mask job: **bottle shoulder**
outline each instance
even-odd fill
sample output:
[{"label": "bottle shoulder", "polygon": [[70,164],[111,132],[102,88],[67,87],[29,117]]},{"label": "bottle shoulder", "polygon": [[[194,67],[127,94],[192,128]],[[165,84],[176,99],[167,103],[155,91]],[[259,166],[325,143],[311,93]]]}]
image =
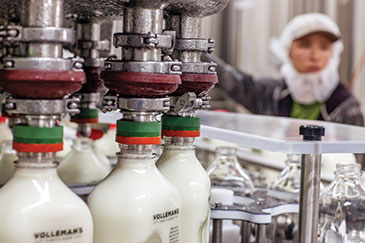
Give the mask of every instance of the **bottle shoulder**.
[{"label": "bottle shoulder", "polygon": [[58,178],[54,178],[50,180],[38,179],[11,178],[8,183],[3,186],[0,190],[0,208],[6,207],[10,201],[11,208],[31,207],[35,210],[37,209],[41,211],[43,209],[51,206],[61,210],[61,209],[68,210],[82,210],[87,213],[87,205],[76,195]]}]

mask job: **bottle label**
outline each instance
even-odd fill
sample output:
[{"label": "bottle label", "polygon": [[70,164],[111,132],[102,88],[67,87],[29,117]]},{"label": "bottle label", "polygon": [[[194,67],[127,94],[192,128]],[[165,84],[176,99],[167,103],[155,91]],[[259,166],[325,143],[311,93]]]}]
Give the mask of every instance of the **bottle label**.
[{"label": "bottle label", "polygon": [[153,217],[154,224],[159,223],[163,223],[163,222],[172,220],[179,217],[179,208],[176,208],[176,209],[168,211],[167,211],[160,213],[154,214]]},{"label": "bottle label", "polygon": [[[175,220],[179,218],[180,210],[181,209],[178,208],[171,210],[157,213],[153,215],[153,223],[156,224],[168,223],[170,221]],[[168,243],[178,243],[179,241],[179,225],[174,225],[174,222],[170,227],[169,234],[169,238]]]},{"label": "bottle label", "polygon": [[174,226],[170,228],[169,239],[169,243],[178,243],[179,241],[179,226]]},{"label": "bottle label", "polygon": [[60,242],[64,242],[73,241],[82,237],[83,235],[83,228],[81,227],[75,227],[77,228],[62,229],[51,231],[35,232],[34,235],[34,242],[36,243],[55,242],[53,243]]}]

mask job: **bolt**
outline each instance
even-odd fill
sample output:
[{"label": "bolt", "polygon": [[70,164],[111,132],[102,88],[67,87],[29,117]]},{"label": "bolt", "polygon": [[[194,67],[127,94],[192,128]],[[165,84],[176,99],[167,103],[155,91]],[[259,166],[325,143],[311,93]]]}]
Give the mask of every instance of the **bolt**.
[{"label": "bolt", "polygon": [[215,40],[214,39],[210,37],[209,39],[208,37],[208,43],[215,44]]},{"label": "bolt", "polygon": [[209,66],[208,69],[208,71],[212,72],[216,72],[216,67],[214,66]]},{"label": "bolt", "polygon": [[181,69],[181,67],[180,66],[175,64],[176,65],[172,65],[171,68],[172,71],[180,71]]},{"label": "bolt", "polygon": [[83,63],[79,62],[76,61],[73,66],[75,69],[82,69],[83,67]]},{"label": "bolt", "polygon": [[108,70],[112,69],[112,64],[110,63],[105,63],[104,65],[104,69]]},{"label": "bolt", "polygon": [[73,102],[70,102],[68,106],[68,108],[74,110],[72,109],[77,109],[78,107],[77,103]]},{"label": "bolt", "polygon": [[15,107],[14,103],[6,103],[5,106],[5,108],[10,109],[14,109]]},{"label": "bolt", "polygon": [[211,53],[215,51],[215,48],[213,47],[209,47],[207,50],[208,53]]},{"label": "bolt", "polygon": [[263,198],[258,198],[256,203],[258,204],[256,205],[263,205],[265,203],[265,199]]},{"label": "bolt", "polygon": [[7,31],[7,35],[11,37],[15,37],[18,36],[18,31],[15,29],[10,29]]},{"label": "bolt", "polygon": [[6,68],[13,68],[14,66],[14,62],[9,60],[7,61],[5,61],[4,66]]}]

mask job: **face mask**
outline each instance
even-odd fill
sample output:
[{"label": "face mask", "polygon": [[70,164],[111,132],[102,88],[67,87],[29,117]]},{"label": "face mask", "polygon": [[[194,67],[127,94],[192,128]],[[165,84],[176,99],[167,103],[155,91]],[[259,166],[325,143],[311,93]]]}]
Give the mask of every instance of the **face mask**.
[{"label": "face mask", "polygon": [[332,47],[332,55],[330,60],[326,67],[322,71],[315,73],[304,74],[298,73],[291,63],[290,61],[285,63],[281,68],[281,72],[284,77],[290,93],[294,101],[295,101],[301,104],[311,104],[317,102],[325,102],[331,95],[338,85],[339,79],[338,69],[340,61],[340,53],[342,52],[343,46],[341,42],[335,42]]}]

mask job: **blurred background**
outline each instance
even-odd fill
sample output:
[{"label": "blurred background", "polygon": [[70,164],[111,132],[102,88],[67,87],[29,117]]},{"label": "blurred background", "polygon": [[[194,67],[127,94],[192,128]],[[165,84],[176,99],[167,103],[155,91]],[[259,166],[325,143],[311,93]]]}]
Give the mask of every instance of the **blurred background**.
[{"label": "blurred background", "polygon": [[[364,52],[365,44],[365,33],[364,29],[365,15],[360,13],[365,13],[365,0],[359,0],[248,0],[231,0],[227,8],[219,14],[210,17],[204,18],[204,35],[207,37],[212,36],[216,41],[216,51],[213,53],[232,65],[237,67],[243,71],[252,74],[255,78],[266,77],[280,77],[279,67],[279,62],[270,50],[270,40],[275,37],[279,37],[283,28],[290,19],[296,15],[311,12],[319,12],[327,14],[337,22],[340,28],[345,48],[342,54],[340,70],[341,81],[352,90],[355,95],[360,101],[362,105],[363,113],[365,110],[365,86],[365,72],[363,71],[365,63],[365,56]],[[213,89],[211,95],[214,97],[213,108],[224,108],[231,107],[230,111],[244,111],[244,109],[230,100],[224,92],[218,89]]]}]

